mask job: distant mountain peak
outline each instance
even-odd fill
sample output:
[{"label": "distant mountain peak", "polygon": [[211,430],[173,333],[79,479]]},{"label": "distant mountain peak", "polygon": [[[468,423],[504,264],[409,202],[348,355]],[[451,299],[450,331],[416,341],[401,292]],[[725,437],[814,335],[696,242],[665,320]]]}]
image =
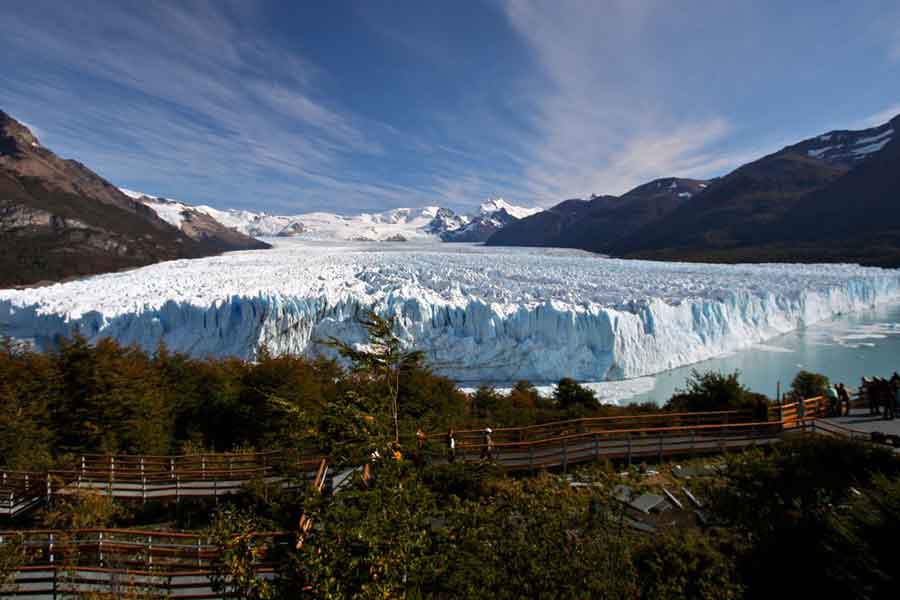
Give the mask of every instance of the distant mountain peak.
[{"label": "distant mountain peak", "polygon": [[510,204],[501,197],[489,199],[480,205],[479,210],[479,215],[483,216],[490,215],[501,211],[505,211],[509,215],[517,219],[521,219],[541,211],[543,209],[537,207],[531,208],[522,207]]}]

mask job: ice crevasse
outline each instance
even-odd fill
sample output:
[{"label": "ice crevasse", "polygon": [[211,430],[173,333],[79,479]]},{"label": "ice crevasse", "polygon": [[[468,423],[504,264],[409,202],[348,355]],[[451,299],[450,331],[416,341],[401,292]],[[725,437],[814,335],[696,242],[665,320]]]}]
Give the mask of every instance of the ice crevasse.
[{"label": "ice crevasse", "polygon": [[0,290],[0,335],[30,340],[42,348],[76,332],[93,341],[106,337],[154,351],[162,340],[168,348],[198,356],[237,356],[251,359],[261,345],[276,354],[324,352],[318,341],[334,336],[355,344],[366,340],[357,318],[367,309],[396,319],[398,335],[409,345],[425,350],[434,369],[462,381],[555,381],[564,376],[589,381],[638,377],[710,358],[840,314],[900,299],[900,271],[844,265],[705,265],[612,260],[578,252],[474,247],[447,248],[440,245],[399,250],[381,245],[324,245],[281,241],[274,250],[236,253],[193,261],[172,261],[132,271],[26,290]]}]

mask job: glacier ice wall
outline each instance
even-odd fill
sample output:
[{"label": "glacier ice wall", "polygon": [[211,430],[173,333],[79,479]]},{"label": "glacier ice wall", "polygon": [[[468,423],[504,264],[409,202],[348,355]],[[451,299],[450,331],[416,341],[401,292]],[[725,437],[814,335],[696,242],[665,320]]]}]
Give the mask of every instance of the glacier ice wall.
[{"label": "glacier ice wall", "polygon": [[322,350],[316,342],[332,335],[351,342],[363,342],[364,334],[356,319],[365,309],[396,318],[402,340],[426,351],[435,369],[462,381],[554,381],[565,376],[588,381],[637,377],[710,358],[839,314],[900,298],[900,272],[846,265],[699,265],[609,260],[579,252],[538,249],[411,247],[396,248],[383,245],[333,245],[281,241],[275,250],[237,253],[193,261],[179,261],[30,290],[0,290],[0,333],[48,347],[57,336],[78,333],[93,341],[106,336],[153,351],[162,340],[169,348],[203,357],[233,355],[251,359],[260,344],[277,353],[309,353]]}]

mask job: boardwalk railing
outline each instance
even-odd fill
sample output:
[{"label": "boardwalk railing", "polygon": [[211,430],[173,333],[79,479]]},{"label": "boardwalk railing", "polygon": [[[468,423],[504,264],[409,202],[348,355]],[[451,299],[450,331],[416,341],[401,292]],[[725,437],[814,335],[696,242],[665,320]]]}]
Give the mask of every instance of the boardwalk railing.
[{"label": "boardwalk railing", "polygon": [[566,469],[570,464],[603,459],[626,459],[655,457],[660,460],[665,456],[716,452],[757,444],[768,444],[779,439],[783,432],[813,423],[819,418],[827,416],[828,404],[826,398],[816,397],[802,401],[773,407],[769,420],[754,421],[752,411],[719,411],[684,413],[659,413],[621,417],[582,418],[528,427],[495,429],[492,434],[493,446],[489,453],[486,448],[483,430],[467,430],[455,432],[456,445],[455,458],[464,461],[473,461],[488,458],[509,469],[524,470],[559,467]]},{"label": "boardwalk railing", "polygon": [[[125,591],[177,598],[215,598],[210,582],[211,566],[220,551],[205,535],[173,532],[114,529],[82,529],[69,531],[41,530],[0,532],[0,544],[14,539],[24,547],[28,562],[18,570],[12,583],[0,589],[1,597],[22,596],[62,598],[93,592],[120,598]],[[263,532],[255,534],[268,550],[255,567],[263,577],[272,577],[271,549],[289,544],[296,535],[288,532]]]},{"label": "boardwalk railing", "polygon": [[[493,428],[493,439],[498,442],[515,442],[545,439],[577,433],[598,432],[613,430],[641,429],[662,426],[694,426],[708,424],[746,423],[753,420],[753,412],[745,410],[729,410],[727,411],[680,412],[662,412],[622,416],[598,417],[586,417],[521,427]],[[470,443],[480,442],[483,437],[483,429],[466,429],[453,432],[457,442]]]},{"label": "boardwalk railing", "polygon": [[253,480],[290,485],[293,480],[312,481],[315,477],[322,458],[305,458],[281,451],[277,452],[227,453],[169,456],[118,456],[84,455],[70,468],[39,472],[0,471],[0,515],[16,516],[55,494],[67,494],[83,490],[90,490],[119,498],[142,500],[196,497],[214,497],[237,492]]},{"label": "boardwalk railing", "polygon": [[768,443],[778,438],[782,431],[781,421],[665,426],[625,429],[597,430],[531,441],[495,443],[489,454],[483,443],[462,443],[457,445],[456,460],[475,461],[487,457],[505,468],[516,470],[528,470],[560,467],[565,469],[572,464],[603,459],[632,459],[715,452],[756,444]]}]

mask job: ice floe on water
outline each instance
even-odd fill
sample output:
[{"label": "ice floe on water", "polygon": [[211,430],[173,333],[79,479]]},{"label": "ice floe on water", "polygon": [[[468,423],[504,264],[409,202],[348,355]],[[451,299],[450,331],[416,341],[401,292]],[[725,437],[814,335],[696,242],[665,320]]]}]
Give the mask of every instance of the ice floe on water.
[{"label": "ice floe on water", "polygon": [[[26,290],[0,290],[0,335],[32,339],[44,347],[57,336],[78,332],[92,340],[107,336],[154,351],[162,340],[169,348],[197,355],[253,357],[260,344],[279,354],[319,352],[317,341],[333,335],[355,344],[365,339],[357,318],[366,309],[397,318],[399,336],[409,345],[424,349],[436,370],[463,381],[518,381],[553,382],[564,376],[594,382],[644,376],[745,348],[802,326],[900,297],[900,271],[845,265],[718,265],[614,260],[570,250],[399,243],[317,243],[278,239],[273,250],[240,252],[196,260],[167,262],[139,269]],[[887,334],[881,330],[834,333],[836,341],[841,335]]]}]

